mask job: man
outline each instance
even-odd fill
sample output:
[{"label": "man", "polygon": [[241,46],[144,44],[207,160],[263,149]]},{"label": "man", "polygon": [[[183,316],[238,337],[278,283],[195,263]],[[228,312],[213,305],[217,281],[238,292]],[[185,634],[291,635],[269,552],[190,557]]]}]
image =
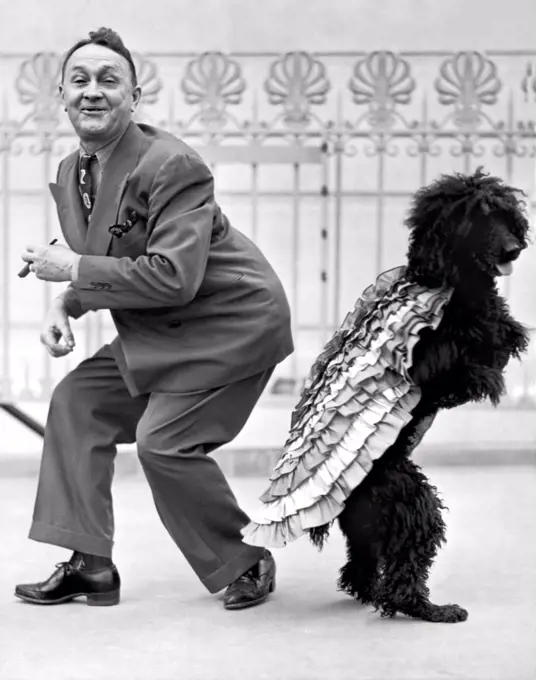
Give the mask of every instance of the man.
[{"label": "man", "polygon": [[56,184],[50,184],[67,246],[28,246],[22,258],[40,280],[72,282],[48,312],[41,339],[52,356],[64,356],[75,344],[68,317],[77,318],[90,310],[110,309],[119,336],[68,374],[53,390],[30,538],[74,550],[72,557],[43,582],[16,586],[16,596],[33,603],[56,604],[84,594],[89,605],[117,605],[120,597],[120,577],[111,557],[114,527],[111,488],[116,444],[135,442],[161,521],[211,594],[226,588],[224,605],[231,610],[262,603],[275,586],[275,562],[268,551],[243,544],[240,531],[248,523],[218,465],[207,454],[238,435],[277,365],[293,351],[288,304],[280,281],[258,248],[230,225],[214,200],[213,177],[196,152],[172,135],[131,120],[141,95],[131,56],[118,35],[109,29],[100,29],[68,51],[63,65],[61,96],[82,148],[61,162]]}]

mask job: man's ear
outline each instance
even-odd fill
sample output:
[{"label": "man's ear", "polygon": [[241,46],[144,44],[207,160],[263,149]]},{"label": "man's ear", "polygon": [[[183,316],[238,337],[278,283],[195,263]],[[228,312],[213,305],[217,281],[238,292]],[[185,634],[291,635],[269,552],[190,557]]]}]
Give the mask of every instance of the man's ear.
[{"label": "man's ear", "polygon": [[63,87],[61,83],[58,87],[60,97],[64,105],[64,110],[66,111],[67,109],[65,105],[65,92]]},{"label": "man's ear", "polygon": [[133,101],[131,109],[132,113],[133,111],[134,113],[138,106],[141,99],[142,93],[141,89],[138,85],[133,91]]}]

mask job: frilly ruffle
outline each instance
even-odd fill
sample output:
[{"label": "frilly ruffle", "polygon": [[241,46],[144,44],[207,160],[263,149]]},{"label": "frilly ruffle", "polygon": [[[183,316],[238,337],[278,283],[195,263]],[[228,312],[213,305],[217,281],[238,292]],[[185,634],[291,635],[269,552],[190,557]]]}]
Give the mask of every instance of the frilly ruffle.
[{"label": "frilly ruffle", "polygon": [[441,320],[443,310],[451,295],[451,289],[429,289],[410,282],[405,277],[405,266],[382,273],[374,285],[368,287],[315,362],[305,383],[301,398],[292,415],[290,432],[282,454],[270,479],[271,485],[261,498],[263,506],[259,515],[242,530],[244,543],[268,547],[281,547],[312,529],[332,522],[342,511],[346,500],[369,472],[373,464],[396,440],[401,430],[411,419],[411,412],[420,400],[420,389],[409,379],[413,349],[423,328],[437,328]]}]

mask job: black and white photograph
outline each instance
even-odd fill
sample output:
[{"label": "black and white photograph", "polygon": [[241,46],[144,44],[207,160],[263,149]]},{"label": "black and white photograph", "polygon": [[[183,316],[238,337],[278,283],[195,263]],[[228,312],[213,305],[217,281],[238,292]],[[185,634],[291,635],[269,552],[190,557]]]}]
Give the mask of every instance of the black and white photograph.
[{"label": "black and white photograph", "polygon": [[0,680],[534,680],[536,676],[536,8],[533,0],[55,0],[0,0],[0,610]]}]

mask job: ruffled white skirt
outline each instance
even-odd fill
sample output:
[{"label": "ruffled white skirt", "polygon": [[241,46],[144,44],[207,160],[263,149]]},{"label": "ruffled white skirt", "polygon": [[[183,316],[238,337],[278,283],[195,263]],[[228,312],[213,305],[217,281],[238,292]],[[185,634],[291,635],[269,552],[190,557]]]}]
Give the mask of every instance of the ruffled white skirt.
[{"label": "ruffled white skirt", "polygon": [[420,400],[420,389],[409,380],[413,349],[423,328],[437,328],[452,292],[449,288],[428,289],[406,280],[404,266],[383,273],[364,293],[314,364],[306,381],[301,398],[293,413],[290,433],[281,456],[270,479],[271,484],[261,498],[262,506],[242,532],[244,543],[267,547],[281,547],[312,529],[332,522],[341,512],[348,497],[370,471],[373,464],[396,440],[401,430],[411,419],[411,412]]}]

